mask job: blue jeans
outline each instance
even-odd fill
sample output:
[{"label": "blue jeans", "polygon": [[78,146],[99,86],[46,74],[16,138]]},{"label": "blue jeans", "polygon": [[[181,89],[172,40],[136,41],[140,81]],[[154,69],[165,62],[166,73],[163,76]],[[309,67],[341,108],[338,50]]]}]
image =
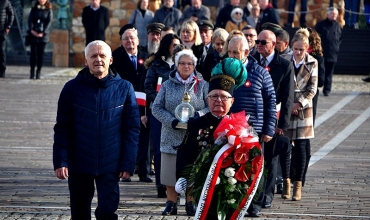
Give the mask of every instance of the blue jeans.
[{"label": "blue jeans", "polygon": [[358,12],[358,4],[357,0],[345,0],[345,24],[348,26],[354,26],[355,23],[357,23],[357,14],[351,13],[347,11]]}]

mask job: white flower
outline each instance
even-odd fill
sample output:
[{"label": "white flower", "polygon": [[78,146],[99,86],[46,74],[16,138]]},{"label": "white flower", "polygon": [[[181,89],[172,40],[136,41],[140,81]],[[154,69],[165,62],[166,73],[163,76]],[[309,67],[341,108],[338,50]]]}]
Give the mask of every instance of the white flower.
[{"label": "white flower", "polygon": [[237,183],[237,180],[235,178],[231,177],[229,177],[228,180],[229,184],[233,185]]},{"label": "white flower", "polygon": [[220,182],[220,179],[221,178],[217,177],[216,184],[217,186]]},{"label": "white flower", "polygon": [[227,177],[233,177],[235,174],[235,168],[230,167],[226,169],[225,170],[224,175]]},{"label": "white flower", "polygon": [[232,185],[229,190],[229,192],[234,192],[235,190],[235,185]]},{"label": "white flower", "polygon": [[226,203],[231,204],[235,204],[236,200],[235,199],[231,199],[226,201],[228,202]]},{"label": "white flower", "polygon": [[247,190],[248,192],[249,188],[249,187],[246,183],[244,186],[245,190]]}]

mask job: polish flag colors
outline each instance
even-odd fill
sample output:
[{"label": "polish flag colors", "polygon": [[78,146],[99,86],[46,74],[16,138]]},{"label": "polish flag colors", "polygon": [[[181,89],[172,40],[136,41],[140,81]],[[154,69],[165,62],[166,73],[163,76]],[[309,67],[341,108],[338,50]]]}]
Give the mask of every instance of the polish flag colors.
[{"label": "polish flag colors", "polygon": [[146,94],[143,92],[135,92],[137,102],[139,106],[144,106],[145,108],[146,104]]}]

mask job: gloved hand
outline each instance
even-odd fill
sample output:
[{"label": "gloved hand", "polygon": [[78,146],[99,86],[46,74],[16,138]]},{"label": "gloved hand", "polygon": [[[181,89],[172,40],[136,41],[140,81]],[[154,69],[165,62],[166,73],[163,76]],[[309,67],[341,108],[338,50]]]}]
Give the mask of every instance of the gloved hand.
[{"label": "gloved hand", "polygon": [[179,129],[175,127],[178,125],[179,121],[178,119],[174,119],[171,124],[171,126],[174,130],[178,130]]}]

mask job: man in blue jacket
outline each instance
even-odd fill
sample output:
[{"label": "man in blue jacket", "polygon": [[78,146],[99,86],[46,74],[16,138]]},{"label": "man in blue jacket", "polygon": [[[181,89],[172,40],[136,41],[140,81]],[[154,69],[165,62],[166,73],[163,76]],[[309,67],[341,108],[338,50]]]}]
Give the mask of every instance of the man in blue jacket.
[{"label": "man in blue jacket", "polygon": [[113,61],[111,49],[105,42],[98,40],[88,44],[85,49],[85,63],[86,67],[79,72],[76,78],[66,83],[59,96],[56,124],[54,128],[53,163],[56,176],[60,179],[68,179],[72,219],[91,219],[91,203],[95,192],[94,181],[97,189],[98,206],[95,211],[96,219],[107,220],[118,219],[116,212],[119,202],[119,178],[129,178],[134,172],[140,126],[140,119],[138,106],[132,84],[122,78],[108,67]]}]

